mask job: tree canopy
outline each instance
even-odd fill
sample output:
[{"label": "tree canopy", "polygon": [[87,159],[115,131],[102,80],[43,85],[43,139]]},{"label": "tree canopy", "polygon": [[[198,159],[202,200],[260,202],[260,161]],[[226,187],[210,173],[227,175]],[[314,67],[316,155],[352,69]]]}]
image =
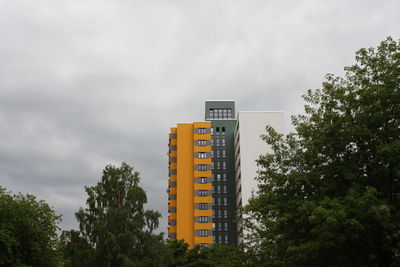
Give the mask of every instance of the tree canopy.
[{"label": "tree canopy", "polygon": [[356,52],[356,64],[345,68],[345,76],[339,77],[331,74],[327,75],[321,89],[309,90],[304,97],[306,101],[305,114],[292,117],[292,121],[296,131],[285,136],[276,132],[273,128],[267,126],[267,134],[262,137],[273,148],[273,153],[260,156],[258,163],[261,168],[258,179],[259,183],[258,193],[250,202],[246,210],[250,217],[246,224],[250,226],[249,247],[263,264],[270,266],[398,266],[400,254],[400,80],[400,43],[388,37],[376,48],[362,49]]},{"label": "tree canopy", "polygon": [[62,217],[56,215],[53,209],[43,200],[37,200],[35,196],[31,195],[15,194],[13,195],[4,188],[0,186],[0,266],[55,266],[58,261],[58,254],[56,250],[58,223]]},{"label": "tree canopy", "polygon": [[161,266],[176,267],[174,266],[197,267],[234,267],[251,266],[247,257],[245,252],[240,248],[234,246],[213,244],[211,247],[195,247],[190,250],[188,244],[181,240],[168,240],[165,245],[165,251],[163,263]]},{"label": "tree canopy", "polygon": [[65,267],[84,267],[93,266],[94,259],[94,249],[89,243],[86,239],[81,236],[79,231],[72,230],[68,231],[63,231],[59,238],[59,243],[58,250],[62,256],[60,259],[62,263],[61,265]]},{"label": "tree canopy", "polygon": [[133,172],[133,168],[126,163],[122,163],[120,167],[109,165],[105,167],[101,181],[94,186],[85,188],[88,195],[86,209],[81,208],[76,214],[80,227],[81,234],[94,249],[94,264],[101,266],[144,266],[157,265],[157,260],[160,260],[160,256],[162,247],[162,235],[152,233],[158,226],[158,221],[161,215],[157,211],[145,210],[144,205],[147,201],[146,193],[139,185],[139,173]]}]

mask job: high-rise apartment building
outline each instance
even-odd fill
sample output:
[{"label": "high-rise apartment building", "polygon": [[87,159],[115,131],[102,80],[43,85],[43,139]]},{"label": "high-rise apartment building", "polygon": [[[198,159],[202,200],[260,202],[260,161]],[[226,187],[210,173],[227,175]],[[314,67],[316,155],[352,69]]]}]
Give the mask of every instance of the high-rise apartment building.
[{"label": "high-rise apartment building", "polygon": [[259,155],[270,152],[270,148],[260,139],[260,135],[265,133],[265,125],[271,125],[279,132],[283,132],[283,112],[239,112],[237,121],[235,117],[235,102],[230,100],[205,101],[205,122],[179,123],[177,127],[171,128],[169,138],[169,202],[168,206],[169,216],[168,220],[169,226],[168,233],[169,239],[183,239],[190,245],[208,246],[213,243],[226,244],[236,244],[241,242],[239,235],[241,227],[237,222],[237,211],[242,204],[246,204],[252,190],[256,189],[257,166],[255,161]]}]

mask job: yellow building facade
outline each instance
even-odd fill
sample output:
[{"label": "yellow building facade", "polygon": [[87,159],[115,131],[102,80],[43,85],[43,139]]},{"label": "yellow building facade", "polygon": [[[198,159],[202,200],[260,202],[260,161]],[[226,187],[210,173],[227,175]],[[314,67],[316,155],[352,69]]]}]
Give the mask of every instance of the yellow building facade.
[{"label": "yellow building facade", "polygon": [[212,182],[211,133],[211,122],[195,122],[193,123],[179,123],[177,126],[170,129],[169,140],[169,161],[168,208],[169,215],[168,220],[168,235],[170,239],[183,240],[192,247],[196,245],[201,246],[208,246],[213,243],[212,202]]}]

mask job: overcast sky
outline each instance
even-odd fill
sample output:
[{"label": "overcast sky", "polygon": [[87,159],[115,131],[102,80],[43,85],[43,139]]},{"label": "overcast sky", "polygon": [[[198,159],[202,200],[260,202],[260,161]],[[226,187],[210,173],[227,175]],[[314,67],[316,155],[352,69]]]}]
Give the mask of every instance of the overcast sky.
[{"label": "overcast sky", "polygon": [[235,99],[238,110],[284,110],[288,129],[290,115],[303,112],[301,95],[307,90],[320,87],[326,73],[343,74],[343,67],[354,63],[354,52],[360,48],[375,46],[389,35],[396,39],[400,38],[400,1],[347,1],[296,1],[244,0],[161,1],[86,0],[82,1],[60,0],[36,1],[0,0],[0,184],[15,192],[32,193],[45,200],[63,215],[62,229],[78,228],[73,213],[85,204],[86,196],[83,186],[96,184],[106,163],[119,164],[124,160],[141,173],[141,184],[148,193],[149,207],[162,212],[161,231],[166,231],[167,207],[167,135],[170,127],[179,122],[203,121],[205,99]]}]

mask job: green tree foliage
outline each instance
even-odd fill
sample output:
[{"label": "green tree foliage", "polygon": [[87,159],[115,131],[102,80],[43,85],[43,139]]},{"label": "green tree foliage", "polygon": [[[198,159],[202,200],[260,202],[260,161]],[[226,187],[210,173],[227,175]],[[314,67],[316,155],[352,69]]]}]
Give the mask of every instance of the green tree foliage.
[{"label": "green tree foliage", "polygon": [[184,266],[187,262],[187,254],[189,249],[189,245],[182,240],[169,240],[165,243],[164,248],[164,257],[163,262],[164,266]]},{"label": "green tree foliage", "polygon": [[43,200],[38,200],[32,195],[24,195],[20,193],[12,196],[6,189],[0,186],[0,266],[56,266],[58,262],[58,254],[56,250],[58,224],[62,217],[56,215],[53,209]]},{"label": "green tree foliage", "polygon": [[305,114],[291,118],[297,131],[286,136],[276,133],[271,127],[267,127],[268,134],[262,137],[273,149],[273,153],[260,156],[258,163],[262,168],[257,179],[260,183],[257,196],[250,201],[247,211],[249,218],[246,223],[250,228],[249,241],[250,250],[256,255],[261,263],[270,266],[399,266],[400,248],[400,84],[400,44],[389,37],[375,49],[361,49],[356,54],[356,64],[345,68],[345,77],[339,77],[329,74],[321,89],[310,91],[303,97],[308,103],[305,107]]},{"label": "green tree foliage", "polygon": [[213,246],[209,247],[202,248],[200,254],[200,263],[203,263],[205,265],[197,265],[195,266],[226,267],[240,267],[249,266],[249,260],[246,255],[242,250],[237,247],[229,245],[222,245],[214,244]]},{"label": "green tree foliage", "polygon": [[194,267],[235,267],[248,266],[248,259],[242,250],[233,246],[215,244],[210,247],[206,247],[202,248],[196,247],[189,249],[189,245],[181,240],[177,240],[168,241],[165,245],[165,256],[163,266],[173,267],[177,266]]},{"label": "green tree foliage", "polygon": [[92,261],[94,257],[94,249],[87,241],[87,240],[80,236],[80,232],[72,230],[70,231],[63,231],[60,237],[59,250],[63,256],[62,260],[63,266],[68,267],[84,267],[92,265]]},{"label": "green tree foliage", "polygon": [[86,209],[81,208],[75,215],[79,222],[81,234],[94,249],[94,257],[93,262],[98,266],[146,266],[157,265],[162,251],[162,235],[157,235],[152,232],[158,227],[160,215],[159,212],[144,209],[144,205],[147,201],[146,193],[139,185],[139,174],[132,169],[128,164],[124,163],[119,167],[109,165],[105,167],[101,181],[94,186],[85,188],[88,195]]}]

